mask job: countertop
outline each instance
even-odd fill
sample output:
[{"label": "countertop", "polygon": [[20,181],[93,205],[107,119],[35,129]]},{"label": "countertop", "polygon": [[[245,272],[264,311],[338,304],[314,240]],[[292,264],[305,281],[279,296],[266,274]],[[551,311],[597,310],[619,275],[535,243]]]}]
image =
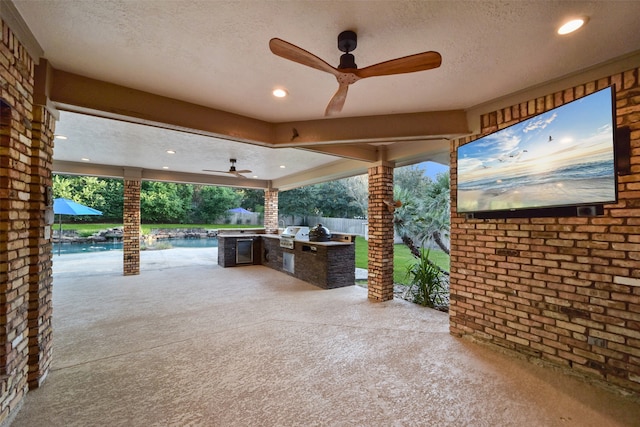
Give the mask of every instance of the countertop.
[{"label": "countertop", "polygon": [[[224,233],[226,234],[219,234],[218,238],[222,237],[225,238],[254,238],[258,237],[274,239],[280,239],[281,235],[275,234],[269,234],[247,233],[230,234]],[[345,241],[336,241],[318,242],[298,239],[294,239],[294,242],[299,243],[320,246],[338,246],[353,245],[355,242]]]}]

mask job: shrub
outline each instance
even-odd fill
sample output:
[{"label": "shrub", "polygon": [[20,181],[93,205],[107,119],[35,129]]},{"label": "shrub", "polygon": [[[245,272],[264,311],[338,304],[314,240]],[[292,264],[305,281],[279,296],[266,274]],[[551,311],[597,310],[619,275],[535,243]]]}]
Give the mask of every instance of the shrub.
[{"label": "shrub", "polygon": [[418,304],[428,307],[435,308],[446,305],[446,295],[448,291],[446,286],[446,282],[443,274],[438,267],[429,260],[429,250],[421,252],[420,260],[416,264],[408,266],[406,276],[409,282],[408,287],[408,293],[413,296],[413,301]]}]

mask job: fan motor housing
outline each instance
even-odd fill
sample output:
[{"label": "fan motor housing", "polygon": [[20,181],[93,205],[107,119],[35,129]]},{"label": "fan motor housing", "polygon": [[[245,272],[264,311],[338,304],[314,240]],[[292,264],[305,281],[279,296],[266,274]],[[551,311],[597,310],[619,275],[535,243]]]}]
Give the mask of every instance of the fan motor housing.
[{"label": "fan motor housing", "polygon": [[354,50],[357,46],[357,36],[355,32],[351,31],[344,31],[339,34],[338,39],[338,47],[340,51],[345,52],[340,58],[340,63],[337,69],[357,69],[354,56],[350,52]]},{"label": "fan motor housing", "polygon": [[356,49],[357,45],[357,36],[355,32],[351,31],[344,31],[339,34],[338,39],[338,49],[343,52],[347,53],[351,52]]}]

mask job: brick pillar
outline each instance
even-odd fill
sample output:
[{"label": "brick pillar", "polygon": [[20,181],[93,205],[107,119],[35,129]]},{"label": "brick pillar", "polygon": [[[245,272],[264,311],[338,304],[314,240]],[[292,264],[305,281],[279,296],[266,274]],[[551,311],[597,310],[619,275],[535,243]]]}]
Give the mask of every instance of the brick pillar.
[{"label": "brick pillar", "polygon": [[31,154],[33,110],[34,62],[4,20],[0,20],[0,138],[0,423],[4,422],[10,414],[17,411],[28,389],[29,353],[30,278],[32,258],[31,227],[38,227],[39,222],[31,226],[31,199],[38,196],[31,194],[32,164]]},{"label": "brick pillar", "polygon": [[141,179],[137,177],[135,178],[125,176],[124,183],[124,198],[123,229],[124,275],[138,275],[140,271],[140,201]]},{"label": "brick pillar", "polygon": [[266,189],[265,192],[265,201],[264,222],[265,232],[268,234],[277,234],[278,228],[278,189]]},{"label": "brick pillar", "polygon": [[29,309],[28,316],[29,338],[29,365],[28,382],[30,389],[38,388],[46,377],[52,362],[52,286],[53,282],[52,271],[52,252],[51,225],[46,223],[45,212],[53,209],[52,192],[48,192],[52,185],[52,165],[55,117],[43,106],[35,105],[33,112],[31,162],[30,205],[29,247],[30,251],[29,272]]},{"label": "brick pillar", "polygon": [[368,170],[369,195],[368,208],[368,228],[369,232],[368,249],[368,298],[373,301],[385,301],[393,299],[393,262],[394,244],[393,214],[384,202],[393,200],[393,166],[386,162],[381,162]]}]

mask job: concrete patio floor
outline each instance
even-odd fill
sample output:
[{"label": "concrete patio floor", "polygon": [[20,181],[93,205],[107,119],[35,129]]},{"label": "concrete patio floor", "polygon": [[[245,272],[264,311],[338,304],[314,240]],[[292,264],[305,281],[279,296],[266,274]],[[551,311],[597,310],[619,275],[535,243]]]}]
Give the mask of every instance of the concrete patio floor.
[{"label": "concrete patio floor", "polygon": [[326,291],[259,265],[224,269],[216,265],[212,250],[173,249],[168,251],[142,252],[142,275],[122,277],[120,264],[103,260],[116,255],[92,254],[54,257],[54,366],[42,387],[29,393],[12,426],[623,426],[640,425],[640,405],[638,401],[498,352],[491,348],[450,336],[447,314],[398,300],[381,303],[368,302],[366,289],[356,286]]}]

